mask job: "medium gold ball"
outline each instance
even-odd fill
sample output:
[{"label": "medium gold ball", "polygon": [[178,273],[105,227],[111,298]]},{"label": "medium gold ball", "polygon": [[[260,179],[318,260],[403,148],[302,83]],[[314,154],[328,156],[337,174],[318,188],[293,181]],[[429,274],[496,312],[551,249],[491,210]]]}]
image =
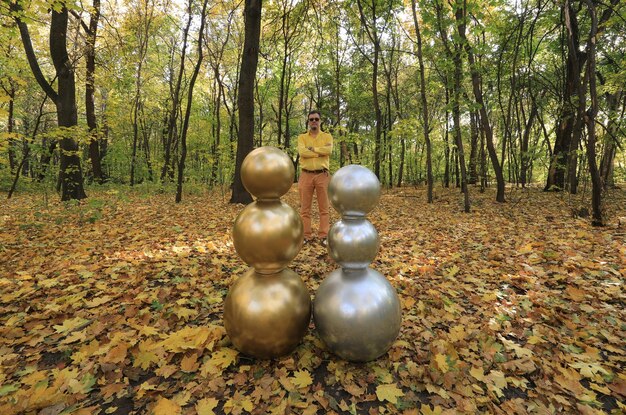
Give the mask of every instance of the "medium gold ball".
[{"label": "medium gold ball", "polygon": [[278,199],[289,191],[294,181],[295,169],[293,162],[287,154],[278,148],[266,146],[255,149],[249,153],[242,163],[241,172],[242,183],[245,187],[252,195],[261,200]]},{"label": "medium gold ball", "polygon": [[254,269],[250,269],[234,283],[225,299],[224,312],[224,322],[226,331],[235,347],[243,354],[264,359],[282,356],[292,351],[301,341],[309,326],[311,311],[311,302],[308,289],[296,273],[288,268],[271,275],[257,273]]},{"label": "medium gold ball", "polygon": [[295,257],[301,249],[303,241],[303,226],[299,214],[290,206],[278,200],[273,201],[257,201],[250,204],[243,209],[236,219],[233,228],[233,238],[235,249],[242,260],[262,274],[271,274],[277,272],[286,267]]}]

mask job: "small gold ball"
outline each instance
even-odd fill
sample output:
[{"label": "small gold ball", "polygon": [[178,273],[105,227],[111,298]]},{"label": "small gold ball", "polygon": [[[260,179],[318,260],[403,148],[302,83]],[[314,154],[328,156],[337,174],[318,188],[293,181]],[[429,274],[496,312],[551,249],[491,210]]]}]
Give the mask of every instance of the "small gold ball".
[{"label": "small gold ball", "polygon": [[244,262],[253,267],[260,273],[267,274],[275,273],[288,266],[301,249],[303,241],[303,226],[299,214],[290,206],[279,200],[274,201],[257,201],[250,204],[243,209],[236,219],[233,228],[233,239],[235,248],[238,254]]},{"label": "small gold ball", "polygon": [[286,153],[279,149],[274,147],[265,146],[256,149],[249,153],[242,163],[241,172],[242,183],[245,187],[252,195],[261,200],[278,199],[289,191],[294,181],[295,171],[294,165],[290,157]]},{"label": "small gold ball", "polygon": [[282,356],[289,353],[300,343],[308,328],[311,314],[311,302],[308,289],[296,273],[289,269],[284,269],[278,273],[261,275],[250,269],[236,281],[229,291],[224,303],[224,320],[225,328],[234,346],[243,354],[264,359]]}]

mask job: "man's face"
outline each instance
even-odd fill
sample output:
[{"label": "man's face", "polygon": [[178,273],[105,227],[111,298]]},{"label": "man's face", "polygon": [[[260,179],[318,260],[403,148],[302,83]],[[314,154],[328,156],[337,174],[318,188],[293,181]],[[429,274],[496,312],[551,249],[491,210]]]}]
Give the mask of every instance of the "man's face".
[{"label": "man's face", "polygon": [[318,130],[319,128],[320,118],[319,114],[315,113],[308,115],[308,120],[309,128],[314,131]]}]

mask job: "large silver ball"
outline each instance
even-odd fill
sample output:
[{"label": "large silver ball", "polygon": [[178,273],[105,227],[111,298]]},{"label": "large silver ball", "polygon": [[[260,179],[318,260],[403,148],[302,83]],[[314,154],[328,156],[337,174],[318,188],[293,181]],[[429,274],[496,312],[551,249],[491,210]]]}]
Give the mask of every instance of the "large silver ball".
[{"label": "large silver ball", "polygon": [[368,169],[359,165],[348,165],[338,170],[333,176],[329,184],[328,191],[330,200],[334,208],[343,216],[364,216],[372,210],[378,202],[381,192],[381,188],[380,183],[375,175]]},{"label": "large silver ball", "polygon": [[330,273],[322,283],[317,291],[313,306],[313,314],[315,325],[320,337],[331,351],[346,360],[358,362],[370,361],[384,354],[391,346],[399,334],[401,319],[400,303],[396,291],[380,273],[370,268],[355,270],[336,270]]},{"label": "large silver ball", "polygon": [[259,273],[268,274],[275,273],[288,266],[301,249],[303,242],[303,225],[299,214],[290,206],[280,200],[270,201],[263,201],[259,200],[248,205],[242,210],[236,219],[233,228],[233,240],[236,251],[243,261],[255,268]]},{"label": "large silver ball", "polygon": [[293,162],[287,154],[278,148],[266,146],[258,148],[250,152],[243,161],[241,168],[241,177],[244,187],[253,195],[261,200],[278,199],[289,191],[294,181],[295,169]]},{"label": "large silver ball", "polygon": [[311,312],[311,302],[308,289],[296,273],[289,269],[284,269],[276,274],[266,275],[260,274],[251,269],[236,281],[229,291],[224,304],[224,320],[225,328],[235,347],[244,354],[260,358],[273,358],[287,354],[299,344],[308,329]]},{"label": "large silver ball", "polygon": [[343,268],[366,268],[374,259],[378,253],[379,245],[379,236],[374,226],[366,218],[355,218],[348,217],[338,221],[331,228],[328,235],[328,245],[330,257]]}]

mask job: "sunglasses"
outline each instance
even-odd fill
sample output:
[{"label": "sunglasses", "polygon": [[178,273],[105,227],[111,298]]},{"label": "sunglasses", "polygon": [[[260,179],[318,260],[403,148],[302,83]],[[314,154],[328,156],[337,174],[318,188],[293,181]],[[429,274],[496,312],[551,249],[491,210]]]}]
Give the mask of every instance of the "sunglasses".
[{"label": "sunglasses", "polygon": [[318,121],[321,119],[319,118],[309,118],[310,123],[311,122],[314,121]]}]

